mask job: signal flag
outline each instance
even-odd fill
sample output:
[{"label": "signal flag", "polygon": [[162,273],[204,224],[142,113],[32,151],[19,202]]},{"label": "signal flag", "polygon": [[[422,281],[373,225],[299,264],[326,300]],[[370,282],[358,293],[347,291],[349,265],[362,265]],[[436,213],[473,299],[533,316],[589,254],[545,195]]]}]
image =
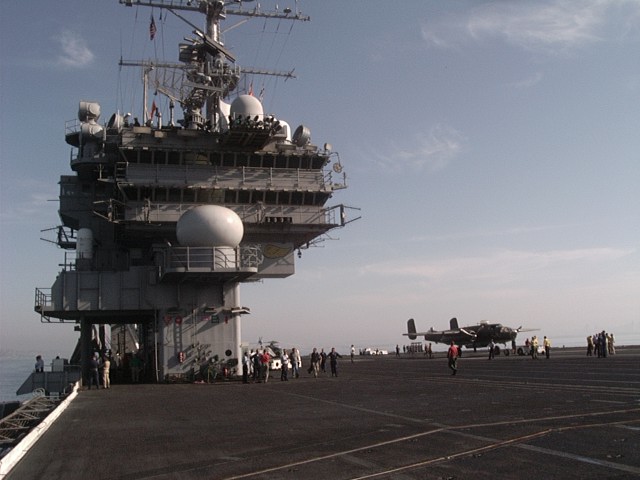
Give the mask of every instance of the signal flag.
[{"label": "signal flag", "polygon": [[157,30],[156,27],[155,21],[152,13],[151,15],[150,26],[149,28],[150,40],[154,40],[155,35]]}]

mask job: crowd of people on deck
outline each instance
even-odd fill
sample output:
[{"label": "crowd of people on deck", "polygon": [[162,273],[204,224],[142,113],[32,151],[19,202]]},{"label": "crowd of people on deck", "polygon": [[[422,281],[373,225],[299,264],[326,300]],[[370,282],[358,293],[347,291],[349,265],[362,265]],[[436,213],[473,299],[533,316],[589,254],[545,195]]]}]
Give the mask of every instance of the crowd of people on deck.
[{"label": "crowd of people on deck", "polygon": [[[402,345],[402,354],[409,354],[413,355],[418,354],[423,354],[429,358],[433,358],[432,343],[425,343],[423,347],[422,342],[415,342],[409,345]],[[400,356],[400,349],[399,345],[396,345],[396,356]]]},{"label": "crowd of people on deck", "polygon": [[608,333],[604,330],[587,337],[587,356],[597,356],[599,358],[604,358],[610,355],[615,355],[615,339],[613,333]]},{"label": "crowd of people on deck", "polygon": [[525,349],[528,353],[534,360],[537,359],[539,354],[544,354],[547,359],[550,359],[551,343],[550,339],[545,335],[541,343],[536,335],[533,335],[530,341],[528,337],[525,341]]},{"label": "crowd of people on deck", "polygon": [[[282,348],[277,354],[271,349],[252,349],[243,353],[242,366],[242,377],[243,383],[267,383],[273,371],[279,373],[281,381],[289,381],[289,378],[295,379],[300,378],[300,373],[303,368],[302,357],[298,348],[294,347],[289,350]],[[309,364],[306,370],[308,374],[316,378],[321,375],[327,373],[326,367],[328,362],[332,378],[338,376],[338,359],[343,357],[333,347],[328,354],[322,347],[319,352],[315,346],[309,356]],[[351,349],[351,362],[353,362],[355,349],[352,344]],[[273,362],[272,354],[280,362]]]},{"label": "crowd of people on deck", "polygon": [[[266,383],[274,374],[279,376],[281,381],[300,378],[301,372],[306,370],[307,374],[316,378],[327,374],[327,363],[332,377],[338,377],[338,359],[343,357],[333,347],[328,353],[322,348],[313,348],[308,357],[308,363],[303,370],[303,358],[298,348],[293,347],[289,349],[277,349],[277,354],[272,348],[258,348],[244,351],[242,361],[242,379],[244,383]],[[141,357],[136,354],[127,354],[123,360],[118,352],[113,360],[108,353],[101,355],[97,351],[89,360],[89,374],[86,384],[89,389],[110,388],[110,376],[112,363],[117,372],[125,368],[130,375],[129,381],[138,384],[143,366]],[[595,356],[602,358],[615,354],[615,336],[603,330],[587,337],[587,356]],[[545,335],[541,342],[536,335],[524,341],[525,352],[535,360],[540,355],[550,358],[551,340]],[[433,358],[432,343],[423,345],[416,343],[403,346],[396,345],[395,351],[396,357],[400,357],[400,353],[413,355],[417,353],[423,354],[429,358]],[[453,376],[457,371],[457,359],[462,356],[461,347],[452,342],[446,354]],[[41,355],[36,356],[35,372],[44,372],[44,361]],[[493,359],[495,354],[495,342],[489,344],[489,360]],[[351,344],[350,355],[353,364],[356,348]],[[273,362],[274,358],[280,362]],[[363,354],[362,349],[359,354]]]}]

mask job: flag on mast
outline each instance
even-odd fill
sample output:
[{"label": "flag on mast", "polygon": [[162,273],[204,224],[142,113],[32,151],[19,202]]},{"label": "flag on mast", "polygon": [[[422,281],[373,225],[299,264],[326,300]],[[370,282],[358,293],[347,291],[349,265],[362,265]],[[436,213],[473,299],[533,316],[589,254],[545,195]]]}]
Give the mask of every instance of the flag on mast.
[{"label": "flag on mast", "polygon": [[152,13],[151,15],[149,31],[150,36],[150,40],[153,40],[157,31],[155,21]]}]

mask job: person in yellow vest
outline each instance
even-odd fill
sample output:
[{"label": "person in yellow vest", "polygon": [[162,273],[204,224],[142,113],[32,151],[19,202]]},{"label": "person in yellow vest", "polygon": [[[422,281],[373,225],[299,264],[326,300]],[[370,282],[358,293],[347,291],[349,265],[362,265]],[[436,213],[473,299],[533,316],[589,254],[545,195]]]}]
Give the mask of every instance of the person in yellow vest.
[{"label": "person in yellow vest", "polygon": [[111,362],[110,361],[109,356],[105,355],[104,358],[102,365],[103,371],[103,388],[105,389],[109,389],[110,387],[110,366]]},{"label": "person in yellow vest", "polygon": [[533,336],[532,339],[532,359],[537,359],[538,357],[538,349],[539,343],[537,337],[538,336]]},{"label": "person in yellow vest", "polygon": [[549,359],[550,353],[551,343],[548,337],[546,336],[544,336],[543,344],[546,358]]},{"label": "person in yellow vest", "polygon": [[614,355],[615,354],[614,337],[613,333],[609,333],[607,337],[608,352],[610,355]]}]

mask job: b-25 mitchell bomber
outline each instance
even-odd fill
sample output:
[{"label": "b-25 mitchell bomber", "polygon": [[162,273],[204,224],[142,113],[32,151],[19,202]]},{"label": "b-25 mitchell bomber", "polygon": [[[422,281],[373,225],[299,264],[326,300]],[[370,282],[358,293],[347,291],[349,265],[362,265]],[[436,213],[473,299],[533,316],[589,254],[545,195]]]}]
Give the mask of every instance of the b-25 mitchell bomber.
[{"label": "b-25 mitchell bomber", "polygon": [[[408,336],[411,340],[415,340],[419,336],[424,336],[424,339],[431,342],[449,344],[453,341],[457,344],[470,348],[487,347],[493,339],[495,344],[505,344],[510,341],[513,349],[515,347],[515,340],[518,333],[522,331],[522,326],[515,328],[508,327],[498,323],[490,323],[483,321],[478,324],[461,328],[458,325],[457,317],[450,320],[450,329],[438,331],[431,328],[425,332],[417,332],[414,319],[409,319],[407,323],[408,332],[403,336]],[[495,353],[499,354],[500,348],[496,345],[495,348]],[[509,349],[504,348],[505,355],[509,355]]]}]

